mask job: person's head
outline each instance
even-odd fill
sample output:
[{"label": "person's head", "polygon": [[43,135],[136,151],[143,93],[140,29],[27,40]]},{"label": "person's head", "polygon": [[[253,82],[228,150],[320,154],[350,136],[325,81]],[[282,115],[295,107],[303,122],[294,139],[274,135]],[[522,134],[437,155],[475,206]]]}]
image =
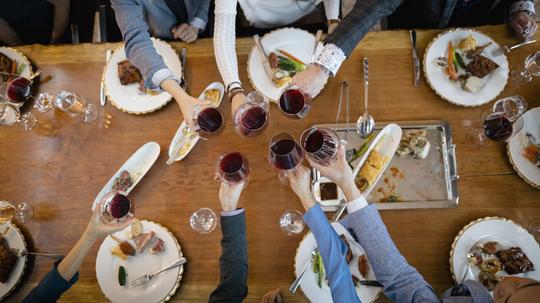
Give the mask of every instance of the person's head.
[{"label": "person's head", "polygon": [[521,303],[532,302],[540,300],[540,282],[529,278],[511,277],[504,277],[502,281],[497,285],[493,292],[494,298],[494,303]]}]

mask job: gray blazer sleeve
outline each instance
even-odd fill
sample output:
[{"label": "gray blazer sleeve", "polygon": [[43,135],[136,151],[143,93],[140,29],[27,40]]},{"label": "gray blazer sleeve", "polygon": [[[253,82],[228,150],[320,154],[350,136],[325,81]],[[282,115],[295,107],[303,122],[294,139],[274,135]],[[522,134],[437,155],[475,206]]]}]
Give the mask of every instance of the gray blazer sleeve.
[{"label": "gray blazer sleeve", "polygon": [[200,1],[199,8],[196,14],[195,13],[195,17],[199,18],[206,22],[208,22],[209,16],[209,9],[211,0],[198,0]]},{"label": "gray blazer sleeve", "polygon": [[382,18],[387,16],[394,12],[403,0],[356,0],[353,10],[345,17],[332,34],[331,34],[325,39],[325,43],[332,43],[339,47],[345,54],[348,57],[357,45],[366,34],[374,25],[378,21]]},{"label": "gray blazer sleeve", "polygon": [[248,264],[246,232],[245,217],[245,212],[232,216],[221,216],[221,226],[223,237],[221,242],[222,250],[222,255],[220,261],[220,283],[212,293],[209,298],[209,302],[242,302],[247,295],[248,291],[247,286]]},{"label": "gray blazer sleeve", "polygon": [[393,242],[381,218],[375,205],[373,204],[344,217],[340,222],[353,236],[365,250],[373,271],[378,281],[384,285],[384,293],[394,302],[407,302],[436,303],[440,302],[430,285],[425,281],[415,268],[408,264]]}]

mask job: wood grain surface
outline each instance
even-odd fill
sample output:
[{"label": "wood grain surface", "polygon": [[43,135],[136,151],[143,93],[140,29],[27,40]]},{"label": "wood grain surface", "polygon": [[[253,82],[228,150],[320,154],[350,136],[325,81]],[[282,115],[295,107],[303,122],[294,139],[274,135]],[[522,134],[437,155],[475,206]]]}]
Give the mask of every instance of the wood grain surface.
[{"label": "wood grain surface", "polygon": [[[17,127],[0,127],[0,198],[15,202],[28,201],[35,207],[35,217],[22,227],[31,247],[39,251],[66,253],[82,233],[91,214],[90,205],[101,188],[118,168],[144,143],[155,140],[163,150],[154,166],[131,194],[135,203],[137,217],[156,221],[167,227],[176,235],[189,262],[181,285],[172,302],[204,302],[219,281],[220,231],[202,236],[190,229],[188,219],[192,212],[201,207],[210,207],[219,211],[218,184],[212,177],[219,153],[238,149],[248,157],[252,167],[251,182],[242,195],[240,205],[246,209],[249,258],[249,295],[246,302],[258,302],[264,293],[279,286],[289,302],[306,302],[301,292],[291,297],[286,290],[294,278],[293,261],[298,243],[302,236],[288,237],[278,228],[278,218],[285,209],[301,209],[301,205],[289,188],[282,186],[267,160],[267,141],[276,132],[286,130],[297,136],[311,124],[334,122],[340,80],[347,79],[351,85],[351,120],[362,113],[361,57],[368,56],[370,61],[370,111],[376,121],[400,121],[441,119],[449,121],[457,147],[460,205],[453,209],[383,211],[382,216],[397,246],[405,257],[440,294],[452,284],[448,261],[450,247],[457,232],[469,222],[482,216],[503,216],[525,225],[531,220],[540,218],[540,192],[523,182],[513,170],[507,158],[505,145],[496,144],[480,149],[470,143],[468,122],[478,118],[483,108],[463,108],[444,102],[432,91],[423,77],[420,89],[413,86],[411,53],[408,31],[382,31],[368,34],[343,66],[336,78],[330,80],[322,94],[314,100],[312,111],[306,119],[295,121],[288,119],[272,104],[268,129],[257,137],[246,139],[234,134],[230,119],[223,134],[206,142],[200,141],[186,159],[171,166],[165,164],[169,143],[182,120],[178,106],[173,102],[153,114],[137,116],[121,112],[108,103],[104,110],[111,115],[112,126],[107,129],[97,124],[85,125],[58,113],[39,117],[44,123],[34,131],[26,132]],[[52,75],[52,80],[39,86],[38,90],[54,93],[61,89],[73,91],[99,104],[99,89],[106,50],[119,44],[82,44],[59,46],[28,45],[19,48],[45,75]],[[211,81],[220,81],[211,40],[202,40],[192,44],[172,43],[175,49],[188,48],[187,77],[193,95],[198,95]],[[61,298],[63,302],[105,302],[95,275],[95,259],[99,243],[97,243],[82,265],[78,283]],[[51,268],[51,260],[30,258],[28,269],[19,287],[9,301],[18,302]],[[522,95],[529,101],[529,107],[539,106],[540,83],[536,79],[530,84],[519,88],[509,81],[501,96]],[[246,69],[247,56],[252,46],[252,39],[238,39],[237,48],[241,80],[249,87]],[[502,45],[517,42],[503,25],[478,28]],[[521,64],[526,56],[539,47],[534,44],[514,51],[509,57],[510,68]],[[418,45],[421,57],[426,46],[440,31],[418,31]],[[222,102],[222,111],[230,113],[229,102]]]}]

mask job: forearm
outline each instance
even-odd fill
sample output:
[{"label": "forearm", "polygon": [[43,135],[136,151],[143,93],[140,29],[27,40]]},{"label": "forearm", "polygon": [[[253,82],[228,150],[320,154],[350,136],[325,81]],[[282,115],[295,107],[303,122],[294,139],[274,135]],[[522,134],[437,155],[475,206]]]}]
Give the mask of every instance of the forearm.
[{"label": "forearm", "polygon": [[59,41],[62,37],[65,31],[68,24],[70,7],[70,0],[49,0],[54,6],[54,19],[52,35],[51,39],[51,43],[55,43]]},{"label": "forearm", "polygon": [[327,20],[332,20],[339,19],[340,4],[341,0],[324,0],[323,2],[326,16]]},{"label": "forearm", "polygon": [[215,57],[217,65],[226,87],[229,87],[229,84],[240,81],[239,79],[237,59],[235,47],[235,30],[236,0],[218,0],[214,3],[216,4],[215,15],[214,38],[213,37]]},{"label": "forearm", "polygon": [[189,112],[189,107],[188,109],[186,101],[189,97],[189,95],[180,87],[179,83],[175,80],[169,79],[165,79],[165,80],[161,82],[161,88],[171,94],[176,101],[180,108],[184,117],[188,116]]},{"label": "forearm", "polygon": [[5,44],[9,46],[13,46],[22,44],[22,42],[15,31],[11,28],[11,27],[4,19],[0,18],[0,42]]},{"label": "forearm", "polygon": [[78,271],[88,252],[91,248],[96,240],[95,236],[91,235],[87,230],[83,235],[76,244],[66,256],[58,265],[58,271],[62,278],[67,281],[71,280]]}]

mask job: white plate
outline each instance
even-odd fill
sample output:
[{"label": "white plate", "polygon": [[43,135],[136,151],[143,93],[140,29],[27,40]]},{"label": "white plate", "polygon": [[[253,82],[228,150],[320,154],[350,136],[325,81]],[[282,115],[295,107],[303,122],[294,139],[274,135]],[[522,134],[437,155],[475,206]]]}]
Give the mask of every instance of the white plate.
[{"label": "white plate", "polygon": [[[26,266],[27,261],[27,257],[19,257],[16,265],[11,274],[9,279],[7,283],[0,283],[0,300],[1,300],[8,296],[16,287],[20,281],[24,273]],[[0,225],[0,232],[4,231],[8,225],[10,229],[6,235],[6,239],[8,244],[11,249],[15,248],[16,249],[26,250],[26,245],[24,237],[18,228],[12,223],[8,223]]]},{"label": "white plate", "polygon": [[158,143],[154,142],[148,142],[137,150],[122,166],[105,185],[98,194],[93,202],[92,209],[94,209],[104,195],[111,191],[115,180],[120,174],[124,170],[128,171],[131,175],[133,183],[126,192],[129,194],[133,188],[137,185],[144,176],[150,169],[158,158],[160,151],[160,147]]},{"label": "white plate", "polygon": [[[166,228],[154,222],[143,220],[141,222],[143,226],[143,232],[154,231],[157,237],[164,241],[165,250],[162,254],[154,255],[148,253],[147,249],[135,256],[131,256],[125,261],[111,254],[110,250],[119,244],[109,237],[104,240],[99,249],[96,262],[96,274],[99,285],[105,296],[112,302],[146,303],[161,302],[168,301],[175,292],[179,285],[184,269],[184,265],[166,271],[152,279],[149,283],[135,287],[131,287],[131,282],[142,275],[155,272],[172,264],[183,256],[177,240]],[[120,286],[118,280],[118,270],[119,266],[124,266],[127,274],[126,282],[126,286]],[[115,233],[115,236],[121,240],[127,240],[126,230]],[[128,226],[127,230],[131,230]]]},{"label": "white plate", "polygon": [[17,62],[18,66],[22,63],[26,65],[26,67],[23,71],[20,76],[27,78],[30,78],[33,73],[32,70],[32,66],[30,62],[24,54],[22,54],[18,49],[3,46],[1,47],[0,48],[0,53],[4,54],[5,55],[9,58]]},{"label": "white plate", "polygon": [[[125,112],[133,114],[142,114],[149,113],[161,108],[171,100],[172,96],[167,92],[162,92],[156,95],[144,94],[139,94],[139,85],[136,83],[128,85],[121,85],[118,75],[118,69],[117,64],[127,58],[123,45],[114,51],[108,63],[106,64],[102,81],[104,81],[106,94],[109,100],[117,108]],[[158,39],[152,38],[153,45],[159,55],[162,57],[165,64],[179,80],[182,75],[182,67],[177,54],[173,48],[167,43]]]},{"label": "white plate", "polygon": [[[282,28],[268,33],[261,38],[261,42],[265,50],[268,54],[278,49],[284,50],[303,61],[306,65],[310,63],[313,51],[316,36],[304,30],[295,28]],[[264,70],[262,62],[262,57],[256,46],[253,46],[248,58],[247,68],[248,76],[253,87],[271,101],[274,102],[279,98],[280,94],[284,87],[278,88],[271,79],[269,79]],[[320,51],[321,43],[318,46],[318,51]]]},{"label": "white plate", "polygon": [[[489,102],[497,97],[503,90],[507,82],[509,69],[506,55],[502,54],[494,57],[492,53],[500,48],[497,43],[487,36],[473,29],[455,29],[443,33],[437,36],[427,47],[424,57],[424,70],[425,76],[432,89],[442,98],[456,105],[472,107],[482,105]],[[454,46],[458,46],[460,41],[470,35],[472,35],[480,46],[489,42],[493,43],[483,51],[482,55],[492,60],[500,66],[490,74],[486,76],[487,80],[486,84],[478,92],[473,93],[463,90],[460,86],[459,82],[449,80],[443,69],[436,64],[437,57],[447,57],[448,49],[448,42],[451,41]]]},{"label": "white plate", "polygon": [[536,166],[522,156],[522,148],[520,141],[520,134],[530,133],[540,142],[540,107],[536,107],[528,111],[523,114],[524,124],[523,129],[516,135],[510,139],[507,146],[508,154],[511,163],[518,174],[520,176],[528,183],[534,187],[540,189],[540,168]]},{"label": "white plate", "polygon": [[[174,159],[174,161],[179,161],[185,158],[193,148],[199,140],[201,138],[197,135],[191,138],[185,136],[188,132],[188,124],[184,121],[183,121],[174,136],[169,147],[168,154],[170,159]],[[217,103],[213,104],[214,106],[219,107],[223,98],[225,91],[224,85],[218,82],[214,82],[209,85],[204,90],[199,97],[200,100],[204,100],[206,91],[212,89],[218,89],[220,92],[220,96]],[[189,147],[176,157],[174,155],[174,149],[177,144],[181,145],[190,144]]]},{"label": "white plate", "polygon": [[[519,225],[508,219],[496,217],[486,217],[471,222],[460,231],[453,242],[450,254],[450,265],[452,274],[455,281],[462,278],[467,268],[468,259],[467,254],[472,246],[478,241],[484,242],[493,241],[500,243],[503,249],[507,249],[511,247],[520,247],[534,265],[537,270],[523,274],[513,275],[514,276],[525,277],[540,280],[540,247],[531,234]],[[471,271],[467,275],[466,279],[472,279],[478,281],[479,270],[477,266],[470,265]],[[507,276],[506,272],[502,271],[498,275]]]},{"label": "white plate", "polygon": [[[304,294],[310,301],[315,303],[320,302],[333,302],[330,289],[326,282],[322,282],[322,288],[319,288],[316,281],[316,275],[310,267],[302,280],[300,286]],[[312,233],[310,231],[300,243],[295,258],[295,276],[298,277],[305,268],[311,259],[311,252],[318,246]],[[365,253],[363,249],[352,237],[341,224],[334,222],[332,225],[338,235],[345,235],[353,253],[353,259],[350,263],[349,267],[352,274],[362,279],[357,266],[359,256]],[[360,301],[366,303],[374,302],[383,289],[376,287],[369,287],[360,285],[355,288]],[[368,276],[368,280],[377,280],[370,265],[370,270]]]}]

